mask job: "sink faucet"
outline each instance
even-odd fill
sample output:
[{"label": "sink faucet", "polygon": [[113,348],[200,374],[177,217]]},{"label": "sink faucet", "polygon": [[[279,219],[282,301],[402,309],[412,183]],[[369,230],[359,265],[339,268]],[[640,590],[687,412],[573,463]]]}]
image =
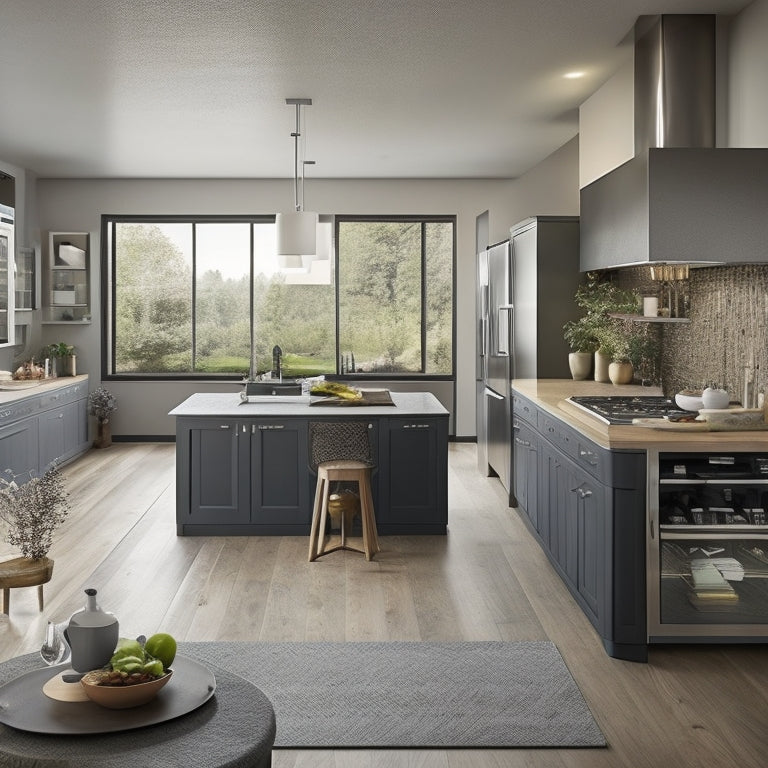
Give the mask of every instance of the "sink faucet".
[{"label": "sink faucet", "polygon": [[274,345],[272,352],[272,376],[282,382],[282,370],[281,366],[282,354],[282,350],[279,345]]}]

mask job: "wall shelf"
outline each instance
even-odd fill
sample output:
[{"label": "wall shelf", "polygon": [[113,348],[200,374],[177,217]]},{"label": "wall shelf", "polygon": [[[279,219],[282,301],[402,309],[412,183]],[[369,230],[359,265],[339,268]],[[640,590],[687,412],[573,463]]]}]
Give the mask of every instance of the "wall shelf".
[{"label": "wall shelf", "polygon": [[690,323],[690,318],[686,318],[654,317],[641,315],[617,313],[609,313],[609,316],[618,319],[628,320],[636,322],[676,324],[686,324]]},{"label": "wall shelf", "polygon": [[80,232],[49,232],[46,298],[42,320],[42,324],[86,324],[91,323],[89,234]]}]

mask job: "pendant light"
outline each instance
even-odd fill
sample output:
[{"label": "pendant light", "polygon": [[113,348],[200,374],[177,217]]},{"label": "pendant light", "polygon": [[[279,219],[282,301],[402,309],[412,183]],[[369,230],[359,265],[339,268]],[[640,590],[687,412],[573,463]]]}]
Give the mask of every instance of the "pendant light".
[{"label": "pendant light", "polygon": [[[294,200],[295,210],[287,213],[278,213],[276,217],[276,235],[278,261],[283,268],[304,269],[304,256],[315,256],[317,249],[317,233],[318,213],[303,211],[303,199],[304,161],[299,162],[299,140],[301,136],[301,107],[311,105],[313,100],[306,98],[287,98],[286,104],[294,106],[296,113],[296,129],[291,135],[294,140]],[[301,178],[299,171],[301,167]]]}]

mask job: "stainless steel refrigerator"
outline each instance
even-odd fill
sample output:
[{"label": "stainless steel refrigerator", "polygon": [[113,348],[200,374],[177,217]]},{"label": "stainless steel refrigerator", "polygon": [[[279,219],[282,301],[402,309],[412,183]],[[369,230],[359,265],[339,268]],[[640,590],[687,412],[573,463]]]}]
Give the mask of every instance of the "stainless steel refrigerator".
[{"label": "stainless steel refrigerator", "polygon": [[477,360],[476,369],[478,457],[479,470],[488,476],[497,475],[510,496],[510,504],[514,504],[512,468],[513,462],[511,383],[513,379],[569,378],[568,349],[563,337],[563,324],[579,315],[573,296],[583,277],[579,271],[579,217],[540,216],[527,219],[512,227],[509,240],[492,246],[478,254],[477,298]]}]

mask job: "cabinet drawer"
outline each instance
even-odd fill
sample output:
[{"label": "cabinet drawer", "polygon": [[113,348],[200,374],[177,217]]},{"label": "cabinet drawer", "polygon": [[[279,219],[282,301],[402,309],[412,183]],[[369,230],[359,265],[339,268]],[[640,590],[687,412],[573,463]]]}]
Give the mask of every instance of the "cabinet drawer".
[{"label": "cabinet drawer", "polygon": [[18,420],[39,412],[41,401],[39,397],[34,397],[25,400],[7,404],[0,405],[0,427],[6,424],[9,424]]},{"label": "cabinet drawer", "polygon": [[539,412],[539,431],[548,440],[574,461],[578,465],[602,482],[606,482],[610,467],[609,453],[582,436],[577,432],[556,418],[543,412]]},{"label": "cabinet drawer", "polygon": [[62,405],[83,398],[87,396],[87,382],[79,382],[79,383],[53,390],[42,395],[40,399],[40,405],[41,409],[45,409]]},{"label": "cabinet drawer", "polygon": [[515,417],[526,420],[531,426],[536,426],[538,409],[529,401],[523,397],[517,394],[513,394],[513,413]]}]

